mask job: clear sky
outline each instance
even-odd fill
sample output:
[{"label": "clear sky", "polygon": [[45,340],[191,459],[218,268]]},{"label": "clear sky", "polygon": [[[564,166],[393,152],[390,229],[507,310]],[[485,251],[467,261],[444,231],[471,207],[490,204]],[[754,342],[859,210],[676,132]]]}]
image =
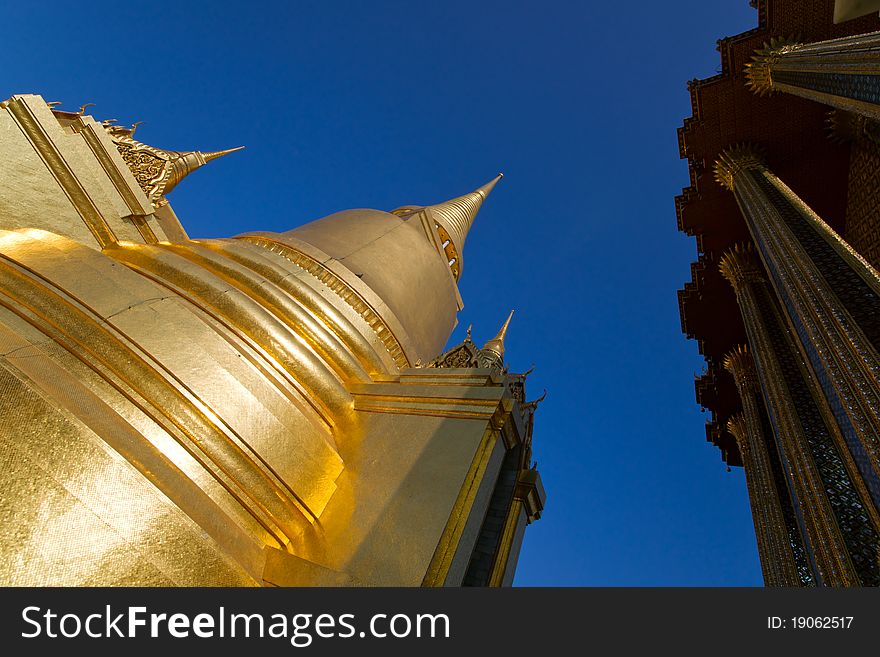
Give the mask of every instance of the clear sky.
[{"label": "clear sky", "polygon": [[469,322],[479,343],[492,337],[511,307],[517,310],[506,345],[513,371],[537,365],[528,382],[529,398],[550,391],[536,418],[535,454],[549,495],[545,515],[527,531],[516,582],[521,585],[760,585],[761,578],[742,469],[728,473],[717,450],[705,441],[704,420],[694,399],[693,377],[703,366],[695,343],[681,335],[676,296],[696,255],[694,240],[677,232],[673,198],[688,181],[686,164],[678,158],[676,129],[691,112],[686,80],[718,73],[716,39],[756,27],[757,16],[746,0],[632,0],[628,2],[406,2],[229,2],[3,3],[1,96],[35,92],[71,111],[90,101],[94,118],[144,122],[136,136],[155,146],[178,150],[214,150],[246,144],[247,150],[224,158],[185,179],[169,199],[193,237],[229,236],[250,230],[282,231],[342,209],[435,203],[470,191],[503,170],[505,177],[486,202],[468,239],[461,290],[466,305],[450,344],[460,341]]}]

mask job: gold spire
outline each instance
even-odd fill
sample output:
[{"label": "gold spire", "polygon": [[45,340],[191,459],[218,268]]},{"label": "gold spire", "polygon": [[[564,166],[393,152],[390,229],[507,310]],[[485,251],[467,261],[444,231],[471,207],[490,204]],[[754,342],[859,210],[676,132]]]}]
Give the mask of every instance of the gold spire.
[{"label": "gold spire", "polygon": [[477,214],[482,204],[497,183],[504,176],[500,172],[495,178],[471,193],[429,207],[433,214],[435,219],[446,231],[457,248],[458,254],[462,253],[466,237]]},{"label": "gold spire", "polygon": [[503,362],[504,350],[504,342],[514,311],[511,310],[506,320],[496,336],[485,344],[482,351],[490,351],[496,354]]},{"label": "gold spire", "polygon": [[396,209],[391,212],[405,218],[419,211],[426,211],[433,218],[435,227],[443,244],[442,251],[456,280],[460,278],[462,267],[462,255],[465,240],[476,216],[486,198],[503,175],[499,173],[496,177],[471,193],[431,206],[404,206]]},{"label": "gold spire", "polygon": [[158,208],[166,204],[165,195],[175,188],[180,181],[190,173],[210,161],[244,148],[245,146],[213,152],[202,152],[198,151],[180,152],[161,149],[147,145],[132,138],[139,122],[128,128],[111,125],[104,126],[138,183],[150,200],[154,207]]},{"label": "gold spire", "polygon": [[199,151],[186,152],[164,151],[169,155],[172,166],[170,174],[162,189],[163,196],[168,193],[187,175],[208,162],[219,158],[230,153],[243,149],[245,147],[241,146],[235,148],[212,152],[203,153]]}]

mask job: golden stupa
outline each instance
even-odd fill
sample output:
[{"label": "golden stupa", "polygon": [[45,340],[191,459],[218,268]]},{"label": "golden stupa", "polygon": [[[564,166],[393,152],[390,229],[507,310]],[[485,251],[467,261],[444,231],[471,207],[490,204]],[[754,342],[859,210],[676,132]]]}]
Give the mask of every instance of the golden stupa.
[{"label": "golden stupa", "polygon": [[0,517],[0,585],[398,585],[411,586],[506,585],[511,582],[525,526],[541,514],[545,494],[530,455],[535,402],[524,401],[525,374],[510,374],[504,366],[504,337],[509,323],[481,350],[470,339],[443,353],[462,304],[457,285],[467,231],[498,178],[472,193],[435,206],[340,212],[283,233],[253,232],[230,239],[192,240],[167,202],[166,194],[193,170],[226,153],[176,152],[150,147],[134,139],[134,130],[97,122],[83,112],[62,112],[35,95],[18,95],[0,104]]}]

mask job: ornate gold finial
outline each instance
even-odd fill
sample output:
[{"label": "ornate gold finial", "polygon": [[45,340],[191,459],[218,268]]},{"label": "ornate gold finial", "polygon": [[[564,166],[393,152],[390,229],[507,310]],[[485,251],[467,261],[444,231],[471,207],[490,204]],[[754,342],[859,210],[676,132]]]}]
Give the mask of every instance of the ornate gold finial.
[{"label": "ornate gold finial", "polygon": [[759,388],[759,383],[754,360],[746,345],[739,344],[725,356],[723,363],[726,370],[733,376],[741,395],[746,392],[756,392]]},{"label": "ornate gold finial", "polygon": [[514,311],[512,309],[501,328],[494,338],[489,341],[484,345],[483,349],[493,351],[501,357],[504,355],[504,342]]},{"label": "ornate gold finial", "polygon": [[455,279],[459,280],[462,269],[462,255],[465,240],[472,224],[484,201],[503,175],[499,173],[496,177],[473,192],[433,206],[403,206],[391,212],[403,217],[408,216],[420,210],[430,210],[443,246],[443,252],[446,257]]},{"label": "ornate gold finial", "polygon": [[749,283],[759,283],[765,280],[763,271],[752,243],[737,244],[722,256],[719,265],[720,274],[733,286],[734,290],[738,292],[743,285]]},{"label": "ornate gold finial", "polygon": [[481,351],[487,362],[499,367],[503,367],[504,355],[504,341],[514,312],[512,309],[507,318],[496,336],[485,344]]},{"label": "ornate gold finial", "polygon": [[732,434],[736,440],[740,453],[744,460],[749,453],[748,434],[747,426],[744,415],[740,412],[733,415],[728,419],[727,426],[728,432]]},{"label": "ornate gold finial", "polygon": [[742,171],[749,169],[761,169],[766,166],[762,149],[756,145],[745,143],[740,143],[723,150],[716,161],[714,169],[716,182],[733,192],[735,176]]},{"label": "ornate gold finial", "polygon": [[181,152],[159,149],[142,143],[133,139],[132,135],[141,121],[128,128],[106,124],[105,128],[140,186],[148,197],[154,207],[159,208],[167,203],[165,196],[187,175],[210,161],[244,148],[244,146],[215,152]]},{"label": "ornate gold finial", "polygon": [[744,71],[746,78],[746,85],[753,92],[760,96],[765,96],[773,92],[772,69],[774,63],[783,55],[796,49],[801,45],[798,37],[793,36],[788,38],[778,37],[771,38],[769,43],[764,42],[764,47],[755,51],[751,62],[747,63]]},{"label": "ornate gold finial", "polygon": [[244,145],[235,148],[212,152],[202,152],[198,151],[186,152],[181,153],[172,151],[166,151],[172,158],[172,163],[171,172],[162,190],[163,195],[167,194],[186,176],[208,162],[219,158],[225,155],[244,149]]}]

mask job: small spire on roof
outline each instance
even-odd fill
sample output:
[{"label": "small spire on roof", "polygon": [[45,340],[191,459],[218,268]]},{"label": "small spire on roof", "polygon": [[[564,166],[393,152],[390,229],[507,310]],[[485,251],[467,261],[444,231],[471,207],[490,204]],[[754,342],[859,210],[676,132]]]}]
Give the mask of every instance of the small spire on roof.
[{"label": "small spire on roof", "polygon": [[507,318],[496,336],[485,344],[481,352],[485,356],[490,360],[496,362],[499,366],[503,366],[505,346],[504,341],[514,312],[512,309]]}]

